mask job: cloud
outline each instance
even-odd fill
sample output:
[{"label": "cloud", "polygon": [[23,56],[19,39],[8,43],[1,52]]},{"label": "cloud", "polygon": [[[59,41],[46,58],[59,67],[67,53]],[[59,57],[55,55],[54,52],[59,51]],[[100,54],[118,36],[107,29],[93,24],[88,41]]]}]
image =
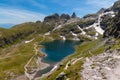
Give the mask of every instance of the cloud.
[{"label": "cloud", "polygon": [[118,0],[87,0],[86,4],[96,7],[100,7],[107,8],[113,5],[114,2]]},{"label": "cloud", "polygon": [[31,0],[27,1],[29,2],[33,5],[40,8],[44,9],[47,8],[46,6],[35,0]]},{"label": "cloud", "polygon": [[26,10],[20,9],[16,9],[6,8],[2,7],[1,9],[0,7],[0,24],[10,23],[13,24],[17,24],[25,22],[35,21],[39,20],[43,20],[43,18],[47,15],[45,15],[41,13],[34,12]]}]

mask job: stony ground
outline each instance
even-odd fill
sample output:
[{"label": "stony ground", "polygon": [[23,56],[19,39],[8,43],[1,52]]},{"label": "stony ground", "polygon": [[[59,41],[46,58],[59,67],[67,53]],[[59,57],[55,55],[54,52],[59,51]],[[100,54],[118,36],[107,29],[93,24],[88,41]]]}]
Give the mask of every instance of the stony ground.
[{"label": "stony ground", "polygon": [[84,61],[83,69],[81,73],[82,75],[82,79],[85,80],[120,80],[120,52],[119,50],[115,50],[113,51],[107,51],[102,54],[95,56],[94,56],[90,58],[86,58],[85,63]]}]

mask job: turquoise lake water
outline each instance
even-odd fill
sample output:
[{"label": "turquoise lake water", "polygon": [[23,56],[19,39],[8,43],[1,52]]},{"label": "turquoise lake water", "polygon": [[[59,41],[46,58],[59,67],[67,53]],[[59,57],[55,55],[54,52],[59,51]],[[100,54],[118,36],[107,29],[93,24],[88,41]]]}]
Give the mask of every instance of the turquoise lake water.
[{"label": "turquoise lake water", "polygon": [[60,61],[67,56],[73,53],[74,53],[75,49],[74,47],[75,45],[79,45],[80,43],[80,41],[74,41],[68,40],[64,41],[60,40],[54,40],[56,41],[48,42],[43,44],[44,48],[42,48],[42,52],[46,53],[47,55],[48,56],[43,59],[43,62],[52,63],[56,63]]},{"label": "turquoise lake water", "polygon": [[40,70],[37,74],[37,76],[41,76],[41,75],[46,73],[50,71],[54,66],[57,62],[59,62],[66,57],[71,54],[75,52],[75,47],[74,49],[75,46],[80,44],[82,42],[78,41],[74,41],[68,40],[64,41],[60,40],[55,40],[51,42],[42,43],[43,47],[44,46],[41,50],[43,52],[47,54],[47,56],[46,57],[42,59],[42,63],[43,62],[50,64],[50,66],[43,70]]}]

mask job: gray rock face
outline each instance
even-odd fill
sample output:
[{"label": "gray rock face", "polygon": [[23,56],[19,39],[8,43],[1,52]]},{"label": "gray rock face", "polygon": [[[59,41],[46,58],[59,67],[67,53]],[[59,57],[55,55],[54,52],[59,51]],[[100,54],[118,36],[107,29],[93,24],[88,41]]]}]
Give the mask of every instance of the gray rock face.
[{"label": "gray rock face", "polygon": [[105,8],[101,8],[97,13],[98,14],[104,13],[106,10]]},{"label": "gray rock face", "polygon": [[60,17],[60,19],[66,19],[66,20],[70,19],[70,16],[67,14],[62,14]]},{"label": "gray rock face", "polygon": [[120,23],[120,13],[119,11],[118,15],[115,16],[112,21],[111,20],[110,26],[106,27],[108,28],[106,29],[103,37],[108,37],[112,36],[116,38],[120,38],[120,25],[119,27]]},{"label": "gray rock face", "polygon": [[45,24],[46,22],[51,23],[58,23],[62,24],[66,22],[68,22],[66,21],[70,19],[70,16],[67,14],[62,14],[60,17],[56,12],[55,14],[48,16],[44,18],[44,19]]},{"label": "gray rock face", "polygon": [[77,17],[74,11],[71,17],[72,18],[76,18]]},{"label": "gray rock face", "polygon": [[48,16],[44,18],[44,22],[52,22],[53,21],[54,22],[59,21],[59,16],[56,12],[55,14]]}]

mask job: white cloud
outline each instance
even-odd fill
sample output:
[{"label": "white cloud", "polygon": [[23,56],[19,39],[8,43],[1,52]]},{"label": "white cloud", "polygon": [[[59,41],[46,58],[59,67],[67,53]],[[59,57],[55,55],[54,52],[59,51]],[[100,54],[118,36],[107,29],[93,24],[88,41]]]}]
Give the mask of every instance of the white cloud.
[{"label": "white cloud", "polygon": [[118,0],[87,0],[86,4],[92,5],[92,6],[96,7],[100,7],[107,8],[113,5],[114,2]]},{"label": "white cloud", "polygon": [[29,0],[30,3],[35,6],[43,9],[48,8],[46,6],[35,0]]},{"label": "white cloud", "polygon": [[32,21],[43,20],[43,19],[46,15],[39,13],[26,10],[16,9],[6,8],[2,7],[4,8],[0,8],[0,24],[10,23],[13,24],[19,24],[20,23]]}]

